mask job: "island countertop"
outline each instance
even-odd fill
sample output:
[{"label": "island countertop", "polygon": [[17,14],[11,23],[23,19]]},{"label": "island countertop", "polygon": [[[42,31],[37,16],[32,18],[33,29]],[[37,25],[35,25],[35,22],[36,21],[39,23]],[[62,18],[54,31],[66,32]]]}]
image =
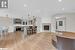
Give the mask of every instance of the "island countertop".
[{"label": "island countertop", "polygon": [[73,32],[55,32],[57,33],[52,33],[52,40],[56,41],[57,43],[57,37],[66,38],[75,40],[75,33]]},{"label": "island countertop", "polygon": [[52,42],[53,46],[57,48],[59,50],[75,50],[75,33],[71,32],[55,32],[57,33],[53,33],[52,36]]},{"label": "island countertop", "polygon": [[54,35],[65,38],[74,39],[75,39],[75,33],[71,32],[59,32]]}]

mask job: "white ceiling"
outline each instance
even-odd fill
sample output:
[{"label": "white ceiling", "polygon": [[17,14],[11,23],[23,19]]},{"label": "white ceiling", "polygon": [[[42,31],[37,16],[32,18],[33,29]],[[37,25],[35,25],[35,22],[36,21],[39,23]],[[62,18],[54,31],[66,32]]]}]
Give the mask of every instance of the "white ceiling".
[{"label": "white ceiling", "polygon": [[[57,0],[9,0],[9,12],[11,12],[15,14],[23,15],[23,16],[27,14],[28,13],[30,13],[30,15],[41,16],[51,16],[57,13],[62,13],[69,12],[67,13],[71,12],[75,12],[75,0],[63,0],[60,2]],[[24,8],[24,6],[25,6],[25,7]]]}]

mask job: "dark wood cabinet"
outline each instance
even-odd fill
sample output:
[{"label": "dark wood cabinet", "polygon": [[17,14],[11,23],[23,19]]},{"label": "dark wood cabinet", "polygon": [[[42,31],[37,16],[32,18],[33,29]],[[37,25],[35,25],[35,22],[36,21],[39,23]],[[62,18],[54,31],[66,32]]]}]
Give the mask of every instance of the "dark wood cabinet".
[{"label": "dark wood cabinet", "polygon": [[36,25],[33,29],[33,26],[29,26],[29,28],[27,28],[27,35],[29,35],[37,33],[37,27]]}]

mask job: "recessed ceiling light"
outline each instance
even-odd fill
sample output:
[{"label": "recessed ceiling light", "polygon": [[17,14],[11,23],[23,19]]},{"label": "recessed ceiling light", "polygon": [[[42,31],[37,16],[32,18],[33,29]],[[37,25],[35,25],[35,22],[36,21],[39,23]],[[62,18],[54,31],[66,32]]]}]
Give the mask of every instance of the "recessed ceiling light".
[{"label": "recessed ceiling light", "polygon": [[60,2],[62,2],[62,0],[57,0]]},{"label": "recessed ceiling light", "polygon": [[64,8],[61,9],[64,10]]},{"label": "recessed ceiling light", "polygon": [[24,7],[27,7],[27,4],[24,4]]}]

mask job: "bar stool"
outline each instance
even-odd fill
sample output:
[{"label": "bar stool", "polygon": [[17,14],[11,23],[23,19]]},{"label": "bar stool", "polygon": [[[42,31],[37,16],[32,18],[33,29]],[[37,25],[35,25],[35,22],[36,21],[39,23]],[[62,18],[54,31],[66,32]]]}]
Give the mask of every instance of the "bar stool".
[{"label": "bar stool", "polygon": [[7,32],[8,32],[8,28],[4,26],[1,26],[0,29],[0,38],[2,39],[6,38]]},{"label": "bar stool", "polygon": [[0,39],[3,39],[3,30],[1,26],[0,27]]},{"label": "bar stool", "polygon": [[3,27],[3,36],[6,40],[6,37],[8,33],[8,27],[4,26],[6,27]]},{"label": "bar stool", "polygon": [[24,31],[22,35],[23,39],[27,36],[27,26],[24,26]]}]

